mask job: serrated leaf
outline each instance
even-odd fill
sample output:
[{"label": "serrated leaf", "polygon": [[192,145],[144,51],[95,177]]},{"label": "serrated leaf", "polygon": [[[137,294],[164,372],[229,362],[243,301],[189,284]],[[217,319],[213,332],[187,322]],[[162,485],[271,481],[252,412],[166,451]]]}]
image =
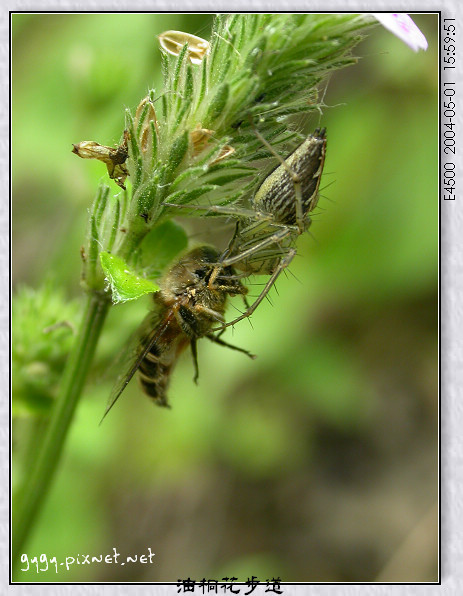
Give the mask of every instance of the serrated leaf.
[{"label": "serrated leaf", "polygon": [[159,286],[152,281],[138,275],[130,269],[123,259],[119,257],[103,251],[100,255],[100,259],[103,270],[111,287],[113,303],[118,303],[136,299],[147,293],[152,293],[159,290]]}]

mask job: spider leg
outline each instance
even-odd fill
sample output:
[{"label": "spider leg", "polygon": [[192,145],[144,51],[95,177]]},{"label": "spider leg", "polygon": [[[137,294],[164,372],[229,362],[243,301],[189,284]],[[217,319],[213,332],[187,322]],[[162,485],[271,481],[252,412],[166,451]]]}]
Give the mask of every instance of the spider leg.
[{"label": "spider leg", "polygon": [[211,341],[220,345],[240,352],[245,354],[252,359],[255,359],[257,356],[242,348],[235,346],[224,341],[217,336],[216,336],[212,334],[209,334],[205,336]]},{"label": "spider leg", "polygon": [[233,325],[242,320],[251,316],[256,309],[266,296],[278,277],[289,265],[296,253],[296,249],[290,249],[286,255],[280,261],[277,267],[267,282],[261,293],[251,306],[249,306],[245,312],[238,317],[220,327],[212,329],[213,331],[220,330]]}]

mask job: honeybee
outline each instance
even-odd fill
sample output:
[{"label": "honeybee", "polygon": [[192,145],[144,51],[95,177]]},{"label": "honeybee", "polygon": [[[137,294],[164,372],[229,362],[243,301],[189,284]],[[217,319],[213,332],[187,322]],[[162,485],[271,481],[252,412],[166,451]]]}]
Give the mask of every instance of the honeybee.
[{"label": "honeybee", "polygon": [[200,246],[188,252],[173,266],[160,283],[160,290],[153,294],[154,308],[145,318],[129,345],[123,370],[112,390],[103,419],[117,400],[133,376],[138,371],[139,382],[144,393],[160,406],[168,407],[167,392],[171,374],[180,354],[190,345],[195,369],[194,382],[198,380],[197,347],[197,340],[204,337],[218,344],[244,353],[251,358],[256,357],[244,349],[228,344],[210,331],[215,323],[223,324],[226,304],[228,296],[240,295],[245,296],[247,289],[235,274],[231,267],[223,267],[211,280],[211,274],[216,272],[216,265],[219,255],[216,250],[209,246]]}]

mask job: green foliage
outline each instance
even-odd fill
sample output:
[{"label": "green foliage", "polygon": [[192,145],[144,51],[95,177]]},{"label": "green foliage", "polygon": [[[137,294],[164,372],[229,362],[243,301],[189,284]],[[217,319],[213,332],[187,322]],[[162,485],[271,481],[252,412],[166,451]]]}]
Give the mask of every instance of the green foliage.
[{"label": "green foliage", "polygon": [[82,284],[88,291],[99,292],[103,291],[104,274],[100,266],[100,252],[110,252],[113,247],[116,236],[121,233],[120,229],[121,223],[126,214],[127,201],[124,190],[115,197],[110,196],[110,188],[106,185],[100,184],[92,206],[87,224],[87,245],[81,253],[83,263]]},{"label": "green foliage", "polygon": [[140,277],[128,269],[128,265],[120,257],[104,252],[100,254],[101,265],[111,288],[113,303],[123,302],[136,299],[145,294],[156,292],[159,288],[156,284],[146,279]]},{"label": "green foliage", "polygon": [[164,86],[159,99],[153,90],[141,101],[134,115],[126,110],[126,128],[129,138],[127,167],[132,185],[130,198],[116,198],[112,205],[108,201],[106,192],[100,191],[95,201],[89,224],[88,245],[90,271],[85,273],[87,288],[102,292],[102,276],[98,273],[93,256],[101,250],[113,252],[131,268],[144,238],[159,223],[177,214],[176,208],[165,203],[186,205],[191,202],[225,205],[238,201],[259,182],[258,171],[252,164],[255,160],[269,157],[269,151],[257,154],[260,142],[252,132],[253,121],[257,118],[260,131],[276,145],[294,140],[295,136],[286,119],[293,113],[307,113],[321,109],[316,97],[316,87],[330,72],[356,62],[350,52],[360,40],[359,31],[372,24],[370,19],[354,15],[230,15],[216,17],[209,54],[205,53],[202,64],[191,65],[187,42],[175,57],[163,56]]},{"label": "green foliage", "polygon": [[159,287],[154,280],[158,279],[167,266],[171,263],[175,256],[187,246],[187,237],[182,227],[171,221],[166,221],[153,229],[145,236],[139,247],[137,260],[132,259],[137,265],[137,272],[131,270],[128,264],[121,258],[106,252],[100,252],[101,265],[107,281],[111,289],[112,300],[114,304],[136,299],[144,295],[158,291]]},{"label": "green foliage", "polygon": [[79,302],[66,300],[63,292],[56,283],[49,281],[36,291],[23,285],[19,287],[13,298],[12,321],[12,333],[14,340],[12,344],[13,416],[48,414],[56,393],[58,383],[71,346],[74,340],[79,311]]},{"label": "green foliage", "polygon": [[[176,178],[171,181],[171,189],[180,185],[189,169],[201,162],[203,173],[195,177],[189,176],[189,196],[180,202],[188,202],[199,196],[204,203],[223,204],[239,200],[249,189],[249,177],[256,169],[245,170],[244,165],[262,157],[255,154],[260,144],[252,132],[251,122],[257,115],[259,130],[276,145],[287,142],[295,136],[289,125],[281,126],[282,120],[293,113],[308,113],[321,109],[316,99],[316,87],[331,70],[341,68],[355,62],[349,51],[360,41],[359,31],[372,23],[367,18],[354,15],[343,17],[336,15],[281,15],[220,15],[216,18],[211,38],[210,55],[205,55],[202,66],[194,67],[187,61],[187,44],[176,58],[164,57],[164,90],[166,101],[162,102],[159,123],[159,152],[164,158],[169,154],[171,141],[182,131],[192,132],[197,128],[209,130],[213,136],[206,148],[198,153],[190,152]],[[217,156],[213,153],[207,157],[206,151],[213,144],[219,151],[226,145],[231,145],[240,161],[224,160],[222,177],[214,181],[215,187],[205,187],[208,171],[214,167]],[[168,189],[163,189],[163,197],[172,202]],[[174,161],[173,173],[180,161]],[[254,175],[253,188],[259,179]]]}]

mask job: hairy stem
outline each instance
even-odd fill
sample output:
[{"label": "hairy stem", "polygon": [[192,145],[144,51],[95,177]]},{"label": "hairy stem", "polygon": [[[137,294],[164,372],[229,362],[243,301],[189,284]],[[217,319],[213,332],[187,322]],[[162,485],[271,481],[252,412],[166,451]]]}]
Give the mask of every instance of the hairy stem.
[{"label": "hairy stem", "polygon": [[81,326],[73,348],[69,356],[63,376],[59,395],[34,466],[30,473],[13,512],[13,540],[12,557],[13,567],[19,563],[19,557],[24,545],[27,541],[46,498],[59,462],[62,450],[74,412],[80,396],[90,367],[109,306],[108,300],[98,295],[91,295],[88,299]]}]

